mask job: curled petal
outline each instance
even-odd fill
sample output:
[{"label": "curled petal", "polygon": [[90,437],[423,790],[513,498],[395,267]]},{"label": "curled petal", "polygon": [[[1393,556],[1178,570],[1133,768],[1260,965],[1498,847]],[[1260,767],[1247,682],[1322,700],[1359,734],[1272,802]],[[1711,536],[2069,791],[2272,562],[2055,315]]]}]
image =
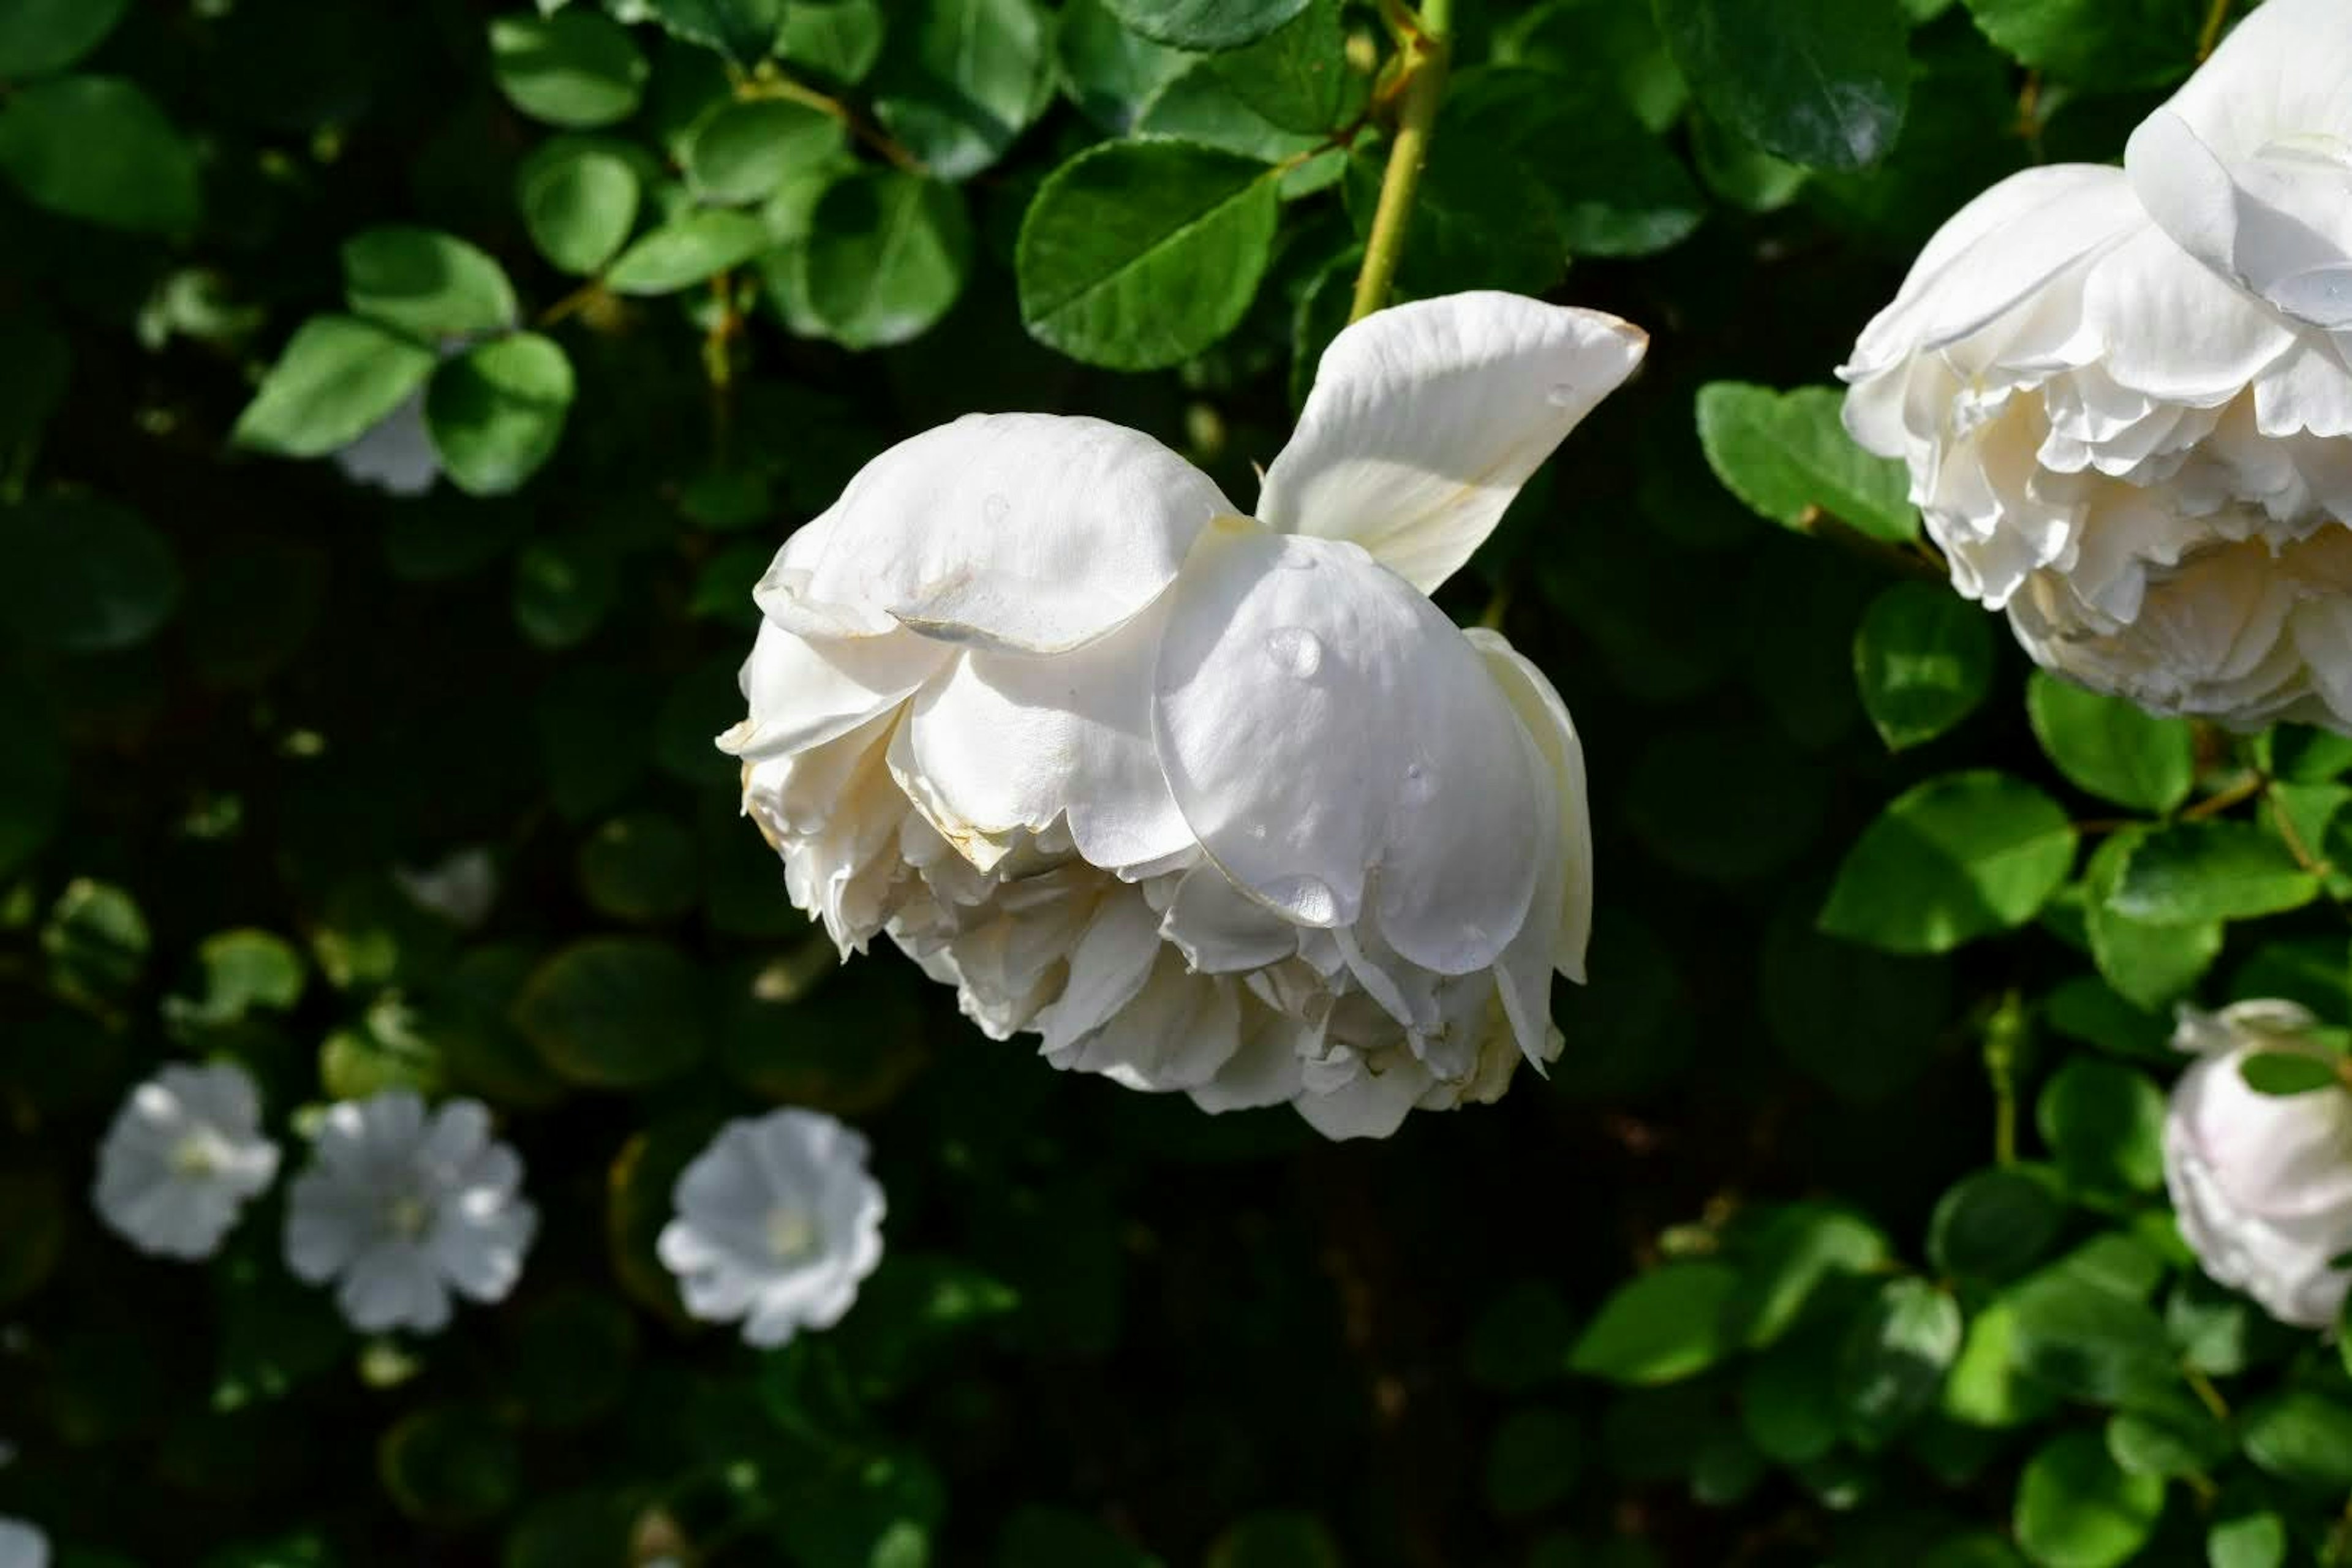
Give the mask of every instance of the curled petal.
[{"label": "curled petal", "polygon": [[1258,516],[1275,530],[1354,541],[1416,587],[1430,592],[1459,567],[1491,531],[1522,483],[1588,413],[1632,374],[1646,349],[1646,335],[1616,317],[1496,292],[1467,292],[1382,310],[1343,331],[1325,353],[1297,431],[1265,474]]},{"label": "curled petal", "polygon": [[[1525,850],[1540,798],[1528,740],[1475,650],[1423,595],[1347,542],[1223,527],[1205,538],[1177,586],[1158,667],[1154,724],[1159,757],[1178,805],[1203,848],[1237,885],[1296,924],[1333,929],[1374,914],[1386,941],[1408,961],[1447,974],[1486,966],[1519,930],[1537,874]],[[1377,870],[1377,909],[1366,907]]]},{"label": "curled petal", "polygon": [[740,684],[749,705],[749,716],[717,739],[719,749],[751,762],[791,756],[838,738],[899,704],[952,657],[952,650],[902,630],[862,638],[805,637],[769,619],[761,624],[751,655],[740,670]]}]

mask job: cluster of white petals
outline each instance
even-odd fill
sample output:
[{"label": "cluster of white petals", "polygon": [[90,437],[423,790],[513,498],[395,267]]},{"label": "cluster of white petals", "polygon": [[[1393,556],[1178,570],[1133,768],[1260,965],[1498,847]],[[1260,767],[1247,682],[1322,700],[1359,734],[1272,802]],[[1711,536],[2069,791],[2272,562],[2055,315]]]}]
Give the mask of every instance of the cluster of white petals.
[{"label": "cluster of white petals", "polygon": [[2042,665],[2160,712],[2203,715],[2242,729],[2288,719],[2352,731],[2352,8],[2336,0],[2268,0],[2130,140],[2124,167],[2053,164],[1998,184],[1952,218],[1923,251],[1895,301],[1864,330],[1848,366],[1847,426],[1864,447],[1907,462],[1913,494],[1961,593],[2007,614],[2022,646]]},{"label": "cluster of white petals", "polygon": [[103,1222],[135,1247],[155,1256],[187,1260],[205,1258],[216,1251],[246,1204],[268,1187],[278,1167],[279,1149],[262,1133],[259,1097],[250,1076],[233,1063],[173,1064],[135,1088],[121,1108],[100,1145],[93,1203]]},{"label": "cluster of white petals", "polygon": [[676,1215],[657,1238],[657,1257],[678,1279],[683,1300],[692,1315],[709,1321],[741,1321],[744,1341],[761,1348],[785,1344],[802,1329],[829,1329],[846,1312],[882,1256],[883,1188],[866,1173],[866,1141],[829,1115],[784,1108],[753,1120],[731,1121],[682,1173],[674,1192]]},{"label": "cluster of white petals", "polygon": [[49,1568],[51,1558],[49,1543],[44,1532],[26,1521],[0,1516],[0,1568]]},{"label": "cluster of white petals", "polygon": [[2252,1089],[2242,1075],[2246,1059],[2258,1052],[2303,1055],[2336,1064],[2340,1053],[2311,1034],[2317,1021],[2305,1008],[2284,1001],[2247,1001],[2209,1015],[2183,1006],[2174,1046],[2199,1056],[2172,1089],[2162,1138],[2166,1179],[2183,1235],[2212,1279],[2244,1292],[2282,1322],[2314,1328],[2333,1324],[2352,1277],[2335,1261],[2352,1250],[2352,1090],[2332,1085],[2286,1096]]},{"label": "cluster of white petals", "polygon": [[1549,1002],[1554,971],[1580,980],[1591,900],[1589,824],[1580,742],[1552,686],[1496,633],[1460,630],[1427,597],[1487,536],[1523,480],[1641,359],[1644,336],[1612,316],[1475,292],[1393,308],[1347,329],[1327,352],[1295,437],[1265,472],[1254,518],[1178,456],[1140,433],[1081,416],[972,416],[906,441],[869,463],[834,506],[789,539],[755,593],[765,619],[741,679],[751,711],[719,743],[741,759],[745,807],[783,858],[789,893],[848,953],[887,932],[993,1038],[1034,1032],[1048,1060],[1144,1090],[1182,1090],[1211,1110],[1289,1102],[1328,1136],[1387,1135],[1410,1111],[1499,1097],[1521,1058],[1543,1063],[1559,1050]]},{"label": "cluster of white petals", "polygon": [[432,1110],[411,1090],[392,1090],[331,1107],[315,1139],[312,1163],[290,1185],[285,1237],[287,1264],[299,1278],[313,1283],[337,1282],[337,1303],[352,1325],[368,1332],[400,1328],[430,1333],[446,1326],[452,1313],[452,1291],[478,1302],[496,1302],[512,1290],[536,1228],[536,1210],[520,1195],[523,1166],[512,1149],[491,1139],[489,1111],[477,1100],[451,1100]]}]

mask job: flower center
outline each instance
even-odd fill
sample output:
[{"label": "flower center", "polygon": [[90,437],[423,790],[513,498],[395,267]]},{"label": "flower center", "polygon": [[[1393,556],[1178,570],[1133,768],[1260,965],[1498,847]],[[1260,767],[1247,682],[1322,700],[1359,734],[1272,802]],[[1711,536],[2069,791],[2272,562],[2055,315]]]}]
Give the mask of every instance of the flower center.
[{"label": "flower center", "polygon": [[766,1220],[766,1235],[771,1250],[779,1262],[796,1261],[815,1250],[819,1239],[816,1228],[807,1211],[796,1205],[784,1203],[772,1209]]},{"label": "flower center", "polygon": [[426,1204],[415,1195],[404,1194],[392,1199],[385,1207],[385,1224],[394,1237],[405,1240],[415,1240],[424,1235],[431,1214]]},{"label": "flower center", "polygon": [[189,1132],[172,1148],[169,1160],[172,1170],[182,1177],[201,1178],[215,1174],[225,1163],[225,1152],[217,1136],[206,1129]]}]

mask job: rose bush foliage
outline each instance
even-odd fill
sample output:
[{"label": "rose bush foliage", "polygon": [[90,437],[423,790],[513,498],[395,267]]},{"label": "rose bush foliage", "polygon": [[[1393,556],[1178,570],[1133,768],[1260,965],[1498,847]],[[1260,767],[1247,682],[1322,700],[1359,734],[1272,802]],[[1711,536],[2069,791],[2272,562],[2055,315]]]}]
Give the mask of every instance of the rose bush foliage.
[{"label": "rose bush foliage", "polygon": [[[2352,1380],[2320,1324],[2336,1307],[2352,746],[2332,731],[2345,668],[2305,593],[2288,664],[2217,684],[2138,615],[2166,596],[2172,527],[2280,528],[2285,565],[2326,535],[2346,198],[2326,7],[2170,0],[1465,0],[1423,12],[1443,51],[1387,6],[1121,0],[247,0],[184,5],[88,0],[0,7],[0,1555],[78,1563],[1434,1564],[2282,1564],[2343,1558]],[[1391,147],[1417,101],[1436,110],[1394,297],[1503,290],[1605,313],[1649,332],[1649,356],[1459,557],[1407,568],[1436,635],[1525,657],[1576,716],[1592,825],[1587,983],[1552,990],[1559,1054],[1500,1099],[1339,1144],[1280,1105],[1214,1114],[989,1037],[896,952],[849,963],[800,911],[722,752],[778,550],[898,444],[971,414],[1079,416],[1142,433],[1212,494],[1252,504],[1349,313]],[[1969,556],[1980,494],[1914,488],[1923,450],[1985,432],[2042,499],[2163,501],[2090,520],[2163,535],[2095,582],[2054,522],[2040,554]],[[2011,176],[2065,198],[2045,274],[1928,242]],[[1980,599],[1996,574],[2099,684],[2239,725],[2160,717],[2037,669]],[[2272,13],[2317,16],[2295,69],[2188,79]],[[2215,309],[2109,309],[2126,251]],[[1904,381],[1856,429],[1842,425],[1838,365]],[[2006,310],[2064,315],[2066,355],[2023,357]],[[1493,848],[1476,801],[1437,799],[1471,862]],[[2015,383],[1992,426],[1947,423],[1995,374]],[[2258,523],[2255,478],[2311,476]]]}]

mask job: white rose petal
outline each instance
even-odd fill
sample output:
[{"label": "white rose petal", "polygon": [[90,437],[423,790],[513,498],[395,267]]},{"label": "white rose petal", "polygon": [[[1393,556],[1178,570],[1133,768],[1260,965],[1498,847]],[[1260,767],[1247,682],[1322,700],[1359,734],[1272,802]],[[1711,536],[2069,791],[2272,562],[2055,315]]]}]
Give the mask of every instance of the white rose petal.
[{"label": "white rose petal", "polygon": [[2334,1262],[2352,1247],[2352,1089],[2330,1086],[2294,1095],[2264,1095],[2244,1082],[2246,1058],[2257,1053],[2292,1053],[2334,1061],[2336,1052],[2307,1033],[2316,1021],[2293,1004],[2249,1001],[2208,1016],[2184,1006],[2175,1046],[2200,1055],[2172,1089],[2163,1141],[2166,1179],[2185,1237],[2210,1277],[2248,1295],[2284,1323],[2320,1328],[2333,1323],[2352,1277]]},{"label": "white rose petal", "polygon": [[883,1190],[866,1172],[866,1140],[835,1120],[814,1111],[787,1109],[729,1123],[681,1174],[674,1194],[676,1215],[657,1238],[657,1255],[677,1278],[689,1312],[708,1321],[741,1321],[745,1342],[763,1348],[784,1344],[802,1329],[830,1329],[848,1310],[882,1255]]},{"label": "white rose petal", "polygon": [[235,1224],[245,1204],[268,1187],[278,1167],[279,1149],[261,1133],[259,1096],[250,1077],[240,1067],[226,1062],[203,1066],[170,1065],[131,1091],[100,1143],[93,1201],[104,1223],[142,1250],[165,1258],[192,1260],[212,1257]]},{"label": "white rose petal", "polygon": [[0,1516],[0,1568],[47,1568],[51,1561],[50,1545],[46,1534],[28,1521]]},{"label": "white rose petal", "polygon": [[331,456],[349,480],[404,497],[423,495],[432,489],[441,470],[425,420],[424,391],[420,389],[398,405],[392,413]]},{"label": "white rose petal", "polygon": [[491,1139],[488,1110],[477,1100],[452,1100],[431,1111],[414,1091],[393,1090],[331,1107],[317,1136],[312,1163],[291,1184],[287,1215],[286,1259],[293,1273],[312,1283],[338,1282],[337,1302],[352,1326],[370,1332],[402,1328],[430,1333],[445,1327],[451,1314],[451,1292],[482,1303],[501,1300],[518,1281],[536,1226],[536,1210],[520,1195],[523,1168],[512,1149]]},{"label": "white rose petal", "polygon": [[1549,993],[1555,972],[1580,979],[1592,889],[1581,750],[1564,707],[1543,676],[1492,632],[1462,632],[1425,597],[1488,535],[1522,480],[1642,357],[1643,335],[1613,317],[1475,292],[1380,311],[1334,340],[1294,440],[1268,469],[1257,519],[1242,516],[1205,477],[1148,437],[1090,419],[975,416],[898,445],[866,466],[835,506],[788,541],[754,596],[766,617],[741,680],[750,712],[719,743],[743,761],[745,808],[784,859],[786,891],[849,952],[887,932],[993,1038],[1034,1033],[1048,1061],[1144,1090],[1183,1090],[1212,1111],[1288,1102],[1330,1136],[1386,1135],[1412,1110],[1498,1098],[1517,1062],[1556,1056]]},{"label": "white rose petal", "polygon": [[1913,494],[1961,593],[2007,613],[2021,644],[2043,666],[2161,713],[2201,715],[2243,730],[2290,719],[2352,732],[2352,459],[2341,440],[2352,427],[2352,11],[2333,0],[2269,0],[2132,139],[2125,170],[2072,164],[2031,170],[2000,183],[1958,214],[1924,250],[1895,301],[1865,329],[1846,367],[1848,429],[1867,448],[1907,462]]}]

